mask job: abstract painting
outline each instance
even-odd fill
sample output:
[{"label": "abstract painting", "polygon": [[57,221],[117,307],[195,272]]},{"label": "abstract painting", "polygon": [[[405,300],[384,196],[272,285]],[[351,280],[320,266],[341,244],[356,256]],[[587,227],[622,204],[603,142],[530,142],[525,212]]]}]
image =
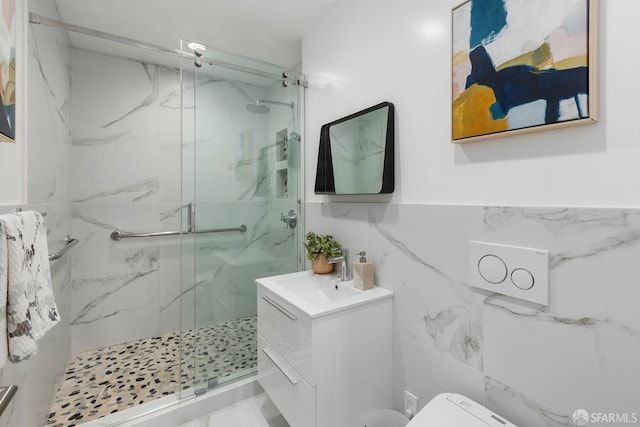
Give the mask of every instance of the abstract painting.
[{"label": "abstract painting", "polygon": [[0,0],[0,142],[15,142],[15,133],[16,71],[16,31],[15,27],[16,19],[16,9],[15,0]]},{"label": "abstract painting", "polygon": [[452,118],[452,142],[460,143],[564,126],[591,123],[597,121],[597,69],[596,34],[597,0],[469,0],[453,10],[452,86],[453,93]]}]

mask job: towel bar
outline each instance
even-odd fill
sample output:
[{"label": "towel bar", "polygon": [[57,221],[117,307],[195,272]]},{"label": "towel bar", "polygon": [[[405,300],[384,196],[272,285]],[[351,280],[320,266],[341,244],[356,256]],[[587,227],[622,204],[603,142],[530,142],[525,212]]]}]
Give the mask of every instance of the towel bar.
[{"label": "towel bar", "polygon": [[[19,207],[15,209],[14,212],[23,212],[23,208]],[[47,212],[40,212],[40,213],[42,217],[46,217],[47,216]]]},{"label": "towel bar", "polygon": [[187,231],[182,232],[178,231],[153,232],[147,233],[132,233],[124,232],[119,230],[113,231],[110,235],[111,240],[116,241],[127,238],[141,238],[145,237],[170,236],[184,234],[200,234],[209,233],[232,232],[239,232],[243,233],[247,231],[246,225],[242,224],[241,226],[232,228],[224,228],[203,230]]},{"label": "towel bar", "polygon": [[71,238],[68,234],[65,239],[65,245],[61,250],[56,253],[49,255],[48,259],[51,261],[57,260],[61,258],[64,254],[79,242],[79,240],[75,238]]},{"label": "towel bar", "polygon": [[8,406],[18,389],[17,385],[13,385],[7,386],[0,387],[0,416],[2,415]]}]

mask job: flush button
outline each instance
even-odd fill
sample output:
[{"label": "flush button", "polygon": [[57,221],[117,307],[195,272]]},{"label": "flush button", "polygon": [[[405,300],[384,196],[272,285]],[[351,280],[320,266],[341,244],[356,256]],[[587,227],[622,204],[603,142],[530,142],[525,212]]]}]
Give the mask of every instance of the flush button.
[{"label": "flush button", "polygon": [[523,268],[518,268],[513,270],[511,274],[511,280],[514,285],[518,288],[524,290],[530,290],[534,285],[535,281],[534,277],[531,272]]},{"label": "flush button", "polygon": [[468,280],[470,286],[488,291],[493,293],[505,295],[545,306],[549,304],[549,251],[544,249],[514,246],[478,241],[470,241],[468,257]]},{"label": "flush button", "polygon": [[506,265],[502,259],[497,256],[489,254],[482,257],[478,262],[478,271],[484,280],[493,284],[500,284],[506,279],[508,272]]}]

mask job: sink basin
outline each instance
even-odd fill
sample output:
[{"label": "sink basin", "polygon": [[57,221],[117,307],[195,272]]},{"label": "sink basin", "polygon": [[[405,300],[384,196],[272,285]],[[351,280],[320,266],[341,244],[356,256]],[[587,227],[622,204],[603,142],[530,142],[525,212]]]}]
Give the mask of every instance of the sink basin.
[{"label": "sink basin", "polygon": [[265,287],[299,308],[311,316],[315,317],[336,312],[357,305],[369,303],[384,298],[389,298],[393,295],[391,291],[378,287],[364,291],[353,287],[353,281],[342,282],[338,275],[321,275],[315,274],[311,271],[299,272],[256,279],[257,284]]},{"label": "sink basin", "polygon": [[293,277],[287,277],[290,275],[285,275],[275,278],[278,284],[288,291],[305,300],[318,304],[342,299],[361,294],[363,291],[357,289],[353,287],[353,281],[346,282],[342,282],[335,276],[331,276],[311,274],[306,274],[302,275],[293,275]]}]

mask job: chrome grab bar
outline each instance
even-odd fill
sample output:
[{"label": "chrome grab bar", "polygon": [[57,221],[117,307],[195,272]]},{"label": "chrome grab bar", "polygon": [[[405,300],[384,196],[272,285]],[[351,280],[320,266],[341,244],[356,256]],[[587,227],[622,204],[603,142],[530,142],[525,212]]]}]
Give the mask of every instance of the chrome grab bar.
[{"label": "chrome grab bar", "polygon": [[144,233],[131,233],[118,230],[113,231],[110,235],[111,240],[117,241],[128,238],[139,238],[163,236],[168,236],[184,234],[200,234],[209,233],[232,232],[239,232],[243,233],[247,231],[247,226],[243,224],[241,226],[232,228],[225,228],[202,230],[187,231],[183,232],[179,231],[152,232]]},{"label": "chrome grab bar", "polygon": [[75,238],[71,238],[68,234],[65,239],[65,245],[61,250],[56,253],[52,254],[48,257],[49,261],[54,261],[59,259],[68,251],[73,247],[79,242],[79,240]]},{"label": "chrome grab bar", "polygon": [[[68,234],[65,239],[65,246],[61,250],[56,253],[48,255],[48,261],[54,261],[60,259],[62,256],[79,242],[79,240],[71,237]],[[0,407],[2,404],[2,400],[3,398],[2,393],[5,391],[4,388],[0,387]],[[14,210],[14,212],[24,212],[22,207],[19,207]],[[42,217],[47,217],[47,212],[39,212]],[[0,415],[1,413],[1,408],[0,409]]]},{"label": "chrome grab bar", "polygon": [[18,389],[17,385],[13,385],[7,386],[0,387],[0,417],[8,406]]},{"label": "chrome grab bar", "polygon": [[277,302],[269,297],[265,295],[261,298],[264,300],[275,308],[287,317],[293,321],[297,321],[297,316],[296,316],[281,305]]}]

